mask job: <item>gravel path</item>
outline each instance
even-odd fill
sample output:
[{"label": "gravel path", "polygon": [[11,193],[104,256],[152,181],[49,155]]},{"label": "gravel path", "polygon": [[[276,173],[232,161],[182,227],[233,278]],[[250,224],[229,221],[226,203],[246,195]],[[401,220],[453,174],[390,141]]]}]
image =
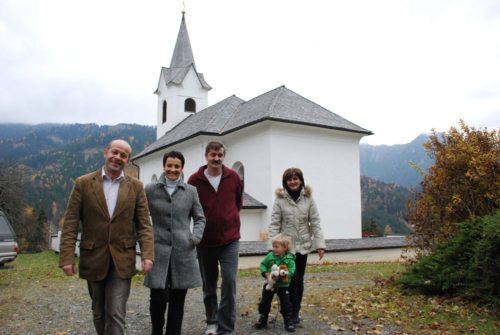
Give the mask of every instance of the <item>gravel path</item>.
[{"label": "gravel path", "polygon": [[[6,323],[4,320],[0,326],[0,334],[23,334],[36,335],[40,334],[65,335],[95,334],[91,317],[90,304],[85,281],[77,278],[62,283],[58,280],[53,285],[51,281],[35,282],[28,288],[16,289],[11,287],[7,290],[0,286],[0,311],[12,314]],[[283,329],[282,316],[278,315],[276,323],[263,330],[257,330],[252,327],[258,317],[257,308],[262,281],[256,277],[238,278],[238,313],[236,329],[236,334],[258,334],[262,335],[273,334],[290,334]],[[128,302],[127,323],[127,334],[137,334],[148,335],[151,331],[148,307],[149,289],[136,282],[132,287],[131,295]],[[328,321],[318,317],[321,313],[320,306],[303,308],[302,321],[295,334],[369,334],[373,324],[368,321],[358,320],[359,330],[353,333],[348,330],[338,331],[330,327],[332,316]],[[183,334],[202,335],[205,329],[204,312],[201,288],[189,290],[186,300]],[[369,282],[344,280],[340,273],[323,273],[313,275],[320,278],[329,289],[370,284]],[[311,275],[306,275],[306,294],[303,301],[307,303],[307,291],[315,289],[308,284]],[[393,328],[388,326],[375,334],[393,334]],[[272,320],[277,314],[275,305],[270,316]]]}]

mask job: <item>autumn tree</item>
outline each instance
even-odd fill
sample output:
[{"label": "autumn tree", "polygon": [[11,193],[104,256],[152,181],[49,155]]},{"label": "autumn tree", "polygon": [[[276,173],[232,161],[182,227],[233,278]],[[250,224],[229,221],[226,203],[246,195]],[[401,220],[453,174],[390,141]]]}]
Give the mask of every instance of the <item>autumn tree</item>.
[{"label": "autumn tree", "polygon": [[40,252],[47,249],[48,245],[48,222],[46,214],[43,209],[36,212],[36,221],[28,235],[28,240],[29,244],[27,250],[27,251],[32,252]]},{"label": "autumn tree", "polygon": [[[44,224],[46,225],[46,217],[45,213],[37,219],[35,210],[27,204],[25,197],[25,191],[26,179],[23,165],[19,165],[4,161],[0,161],[0,208],[7,216],[17,236],[19,246],[21,250],[28,249],[36,245],[44,246],[49,243],[41,240],[31,241],[36,236],[35,232],[42,231]],[[40,236],[46,237],[40,233]]]},{"label": "autumn tree", "polygon": [[436,162],[430,168],[421,185],[421,190],[417,192],[409,202],[408,215],[408,220],[414,230],[410,237],[410,245],[416,249],[418,258],[433,252],[438,245],[449,241],[455,237],[459,223],[482,216],[495,213],[500,207],[500,155],[499,130],[476,129],[468,126],[460,119],[459,128],[451,127],[447,133],[438,133],[433,129],[429,141],[423,145],[427,153]]},{"label": "autumn tree", "polygon": [[26,205],[25,203],[23,187],[23,174],[21,169],[17,165],[4,161],[0,161],[0,209],[8,216],[15,231],[18,235],[21,230],[23,219],[23,212]]}]

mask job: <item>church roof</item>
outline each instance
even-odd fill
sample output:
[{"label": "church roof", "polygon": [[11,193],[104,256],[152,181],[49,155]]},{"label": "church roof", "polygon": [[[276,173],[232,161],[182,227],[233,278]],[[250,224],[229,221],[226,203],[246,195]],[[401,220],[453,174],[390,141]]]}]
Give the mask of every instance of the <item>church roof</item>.
[{"label": "church roof", "polygon": [[[173,84],[177,85],[181,85],[185,77],[192,66],[193,66],[195,72],[203,88],[210,90],[212,87],[206,82],[202,73],[198,73],[193,63],[187,67],[183,68],[170,68],[162,67],[161,72],[163,75],[166,85]],[[160,77],[161,80],[161,74]]]},{"label": "church roof", "polygon": [[161,72],[165,80],[165,85],[173,84],[180,85],[188,72],[192,66],[203,88],[210,90],[212,88],[205,80],[203,74],[197,72],[193,54],[185,20],[184,12],[183,14],[175,46],[170,65],[170,68],[162,67]]},{"label": "church roof", "polygon": [[257,200],[244,191],[243,194],[243,206],[241,206],[245,209],[266,209],[267,207],[265,204]]},{"label": "church roof", "polygon": [[305,98],[285,87],[282,86],[254,98],[246,102],[233,95],[215,104],[189,116],[133,158],[134,160],[199,135],[214,135],[219,136],[268,120],[288,123],[292,123],[370,135],[373,133],[357,125]]},{"label": "church roof", "polygon": [[182,18],[174,51],[171,61],[170,68],[185,68],[195,64],[191,45],[185,21],[185,16],[183,11]]}]

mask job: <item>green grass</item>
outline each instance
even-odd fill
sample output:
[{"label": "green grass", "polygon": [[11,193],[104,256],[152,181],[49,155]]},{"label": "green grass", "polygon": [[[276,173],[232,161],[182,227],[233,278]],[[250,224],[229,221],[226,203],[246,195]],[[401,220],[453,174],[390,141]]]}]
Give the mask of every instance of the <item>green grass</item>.
[{"label": "green grass", "polygon": [[339,315],[346,320],[341,326],[346,329],[352,328],[352,320],[358,320],[366,318],[377,324],[390,324],[399,326],[402,333],[415,334],[475,334],[496,335],[500,326],[498,310],[461,300],[448,297],[436,297],[417,294],[404,294],[394,282],[405,269],[404,265],[393,263],[364,263],[362,264],[346,264],[323,266],[308,266],[308,273],[341,272],[348,275],[349,279],[372,279],[372,284],[363,286],[334,289],[327,287],[306,291],[309,301],[313,305],[321,306],[323,312],[319,314],[320,319],[326,315]]},{"label": "green grass", "polygon": [[355,276],[359,279],[370,279],[378,277],[387,277],[399,272],[404,271],[405,268],[403,264],[392,262],[378,262],[374,263],[346,263],[336,264],[314,265],[307,265],[307,272],[310,273],[335,272]]},{"label": "green grass", "polygon": [[71,280],[71,278],[64,275],[63,271],[58,267],[59,257],[52,250],[39,253],[31,254],[22,254],[18,255],[15,261],[7,265],[12,268],[10,268],[0,271],[0,288],[7,286],[12,283],[19,287],[26,285],[30,285],[34,281],[38,282],[60,280],[60,281]]}]

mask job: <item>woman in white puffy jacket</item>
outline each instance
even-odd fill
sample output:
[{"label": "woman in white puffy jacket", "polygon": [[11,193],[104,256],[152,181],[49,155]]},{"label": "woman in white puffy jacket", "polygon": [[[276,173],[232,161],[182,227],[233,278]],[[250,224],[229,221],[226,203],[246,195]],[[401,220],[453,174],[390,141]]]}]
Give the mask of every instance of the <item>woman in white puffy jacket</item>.
[{"label": "woman in white puffy jacket", "polygon": [[303,174],[301,170],[297,168],[289,168],[284,171],[283,178],[283,188],[279,188],[276,192],[276,198],[273,206],[271,222],[269,228],[269,241],[280,232],[292,238],[292,248],[291,252],[295,254],[296,270],[295,274],[290,284],[290,290],[293,313],[292,317],[294,324],[298,324],[300,321],[299,313],[304,289],[304,277],[308,254],[314,250],[317,250],[320,261],[323,257],[325,252],[325,243],[320,224],[320,219],[317,207],[311,195],[311,190],[309,186],[305,186]]}]

